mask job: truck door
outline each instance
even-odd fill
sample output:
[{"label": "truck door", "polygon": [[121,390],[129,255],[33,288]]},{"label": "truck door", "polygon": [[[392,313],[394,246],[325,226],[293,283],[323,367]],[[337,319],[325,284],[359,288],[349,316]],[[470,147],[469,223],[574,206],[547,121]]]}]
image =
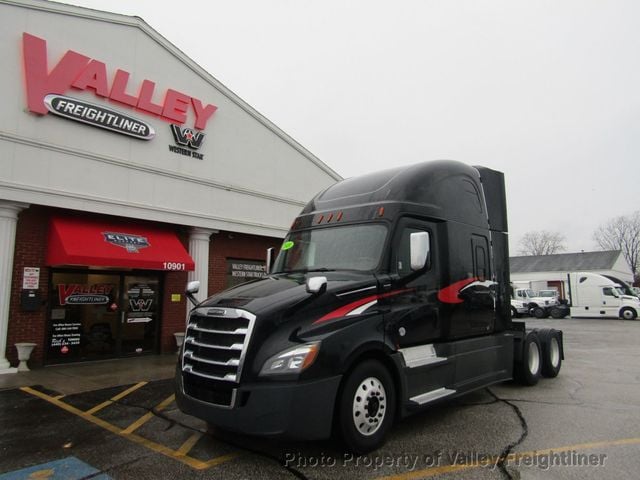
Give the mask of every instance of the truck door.
[{"label": "truck door", "polygon": [[[404,218],[399,221],[392,243],[390,272],[391,282],[390,289],[394,291],[402,291],[403,293],[387,297],[390,310],[388,315],[387,330],[392,342],[400,348],[430,343],[437,339],[441,336],[441,327],[437,305],[438,275],[439,268],[437,255],[436,224],[411,218]],[[412,271],[410,259],[410,235],[416,232],[427,232],[429,236],[430,251],[425,270],[417,272]]]},{"label": "truck door", "polygon": [[607,286],[602,288],[602,311],[604,311],[607,316],[616,316],[617,318],[622,302],[619,293],[612,287]]},{"label": "truck door", "polygon": [[449,337],[454,339],[483,335],[493,332],[495,324],[495,283],[491,278],[489,250],[489,244],[487,236],[472,234],[469,243],[470,251],[465,252],[461,250],[455,253],[457,261],[456,270],[453,280],[457,282],[463,282],[464,287],[458,291],[458,301],[451,302],[450,309],[450,326]]}]

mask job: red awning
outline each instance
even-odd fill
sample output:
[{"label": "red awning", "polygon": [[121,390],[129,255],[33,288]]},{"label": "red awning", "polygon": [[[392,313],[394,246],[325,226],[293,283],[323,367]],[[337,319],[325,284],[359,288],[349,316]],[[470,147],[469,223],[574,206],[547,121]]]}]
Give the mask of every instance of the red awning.
[{"label": "red awning", "polygon": [[47,260],[47,265],[72,265],[112,267],[157,270],[194,270],[194,262],[173,231],[118,222],[68,217],[51,219]]}]

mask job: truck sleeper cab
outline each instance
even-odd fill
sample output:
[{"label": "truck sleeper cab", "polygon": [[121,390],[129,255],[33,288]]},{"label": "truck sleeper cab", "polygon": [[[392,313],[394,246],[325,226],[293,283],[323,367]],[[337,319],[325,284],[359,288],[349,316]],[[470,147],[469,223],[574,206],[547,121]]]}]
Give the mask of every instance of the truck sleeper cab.
[{"label": "truck sleeper cab", "polygon": [[603,318],[620,318],[628,320],[635,320],[640,312],[640,301],[637,297],[626,295],[623,287],[609,278],[599,274],[588,272],[571,272],[566,276],[570,294],[570,313],[572,317]]},{"label": "truck sleeper cab", "polygon": [[556,330],[526,331],[524,324],[511,321],[506,206],[502,173],[449,160],[398,168],[341,181],[315,196],[292,224],[269,276],[212,296],[192,310],[176,373],[176,400],[180,409],[217,427],[257,435],[282,435],[294,438],[321,439],[337,432],[351,452],[364,453],[380,446],[394,421],[433,403],[515,377],[525,384],[536,384],[540,375],[557,376],[563,358],[562,333]]}]

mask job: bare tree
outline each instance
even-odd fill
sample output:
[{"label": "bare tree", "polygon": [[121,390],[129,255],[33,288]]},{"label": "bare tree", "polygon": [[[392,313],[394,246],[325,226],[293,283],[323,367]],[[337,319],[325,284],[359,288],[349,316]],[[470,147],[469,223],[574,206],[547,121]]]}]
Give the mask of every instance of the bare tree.
[{"label": "bare tree", "polygon": [[564,244],[565,238],[562,234],[555,232],[551,232],[542,230],[544,231],[532,231],[525,233],[519,243],[520,245],[520,255],[551,255],[566,250]]},{"label": "bare tree", "polygon": [[640,280],[638,277],[638,270],[640,259],[640,211],[636,211],[630,215],[617,217],[600,226],[594,233],[594,239],[603,250],[621,250],[625,259],[629,265],[636,281]]}]

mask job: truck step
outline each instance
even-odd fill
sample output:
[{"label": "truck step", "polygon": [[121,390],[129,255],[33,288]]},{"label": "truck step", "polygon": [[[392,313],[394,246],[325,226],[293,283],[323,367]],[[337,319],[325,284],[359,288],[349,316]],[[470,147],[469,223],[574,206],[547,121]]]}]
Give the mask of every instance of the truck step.
[{"label": "truck step", "polygon": [[442,387],[410,398],[410,401],[415,403],[419,405],[422,405],[453,394],[456,393],[456,390],[449,389]]},{"label": "truck step", "polygon": [[403,357],[407,368],[416,368],[428,365],[432,365],[445,362],[447,361],[447,357],[438,357],[433,344],[419,346],[406,348],[399,350]]}]

